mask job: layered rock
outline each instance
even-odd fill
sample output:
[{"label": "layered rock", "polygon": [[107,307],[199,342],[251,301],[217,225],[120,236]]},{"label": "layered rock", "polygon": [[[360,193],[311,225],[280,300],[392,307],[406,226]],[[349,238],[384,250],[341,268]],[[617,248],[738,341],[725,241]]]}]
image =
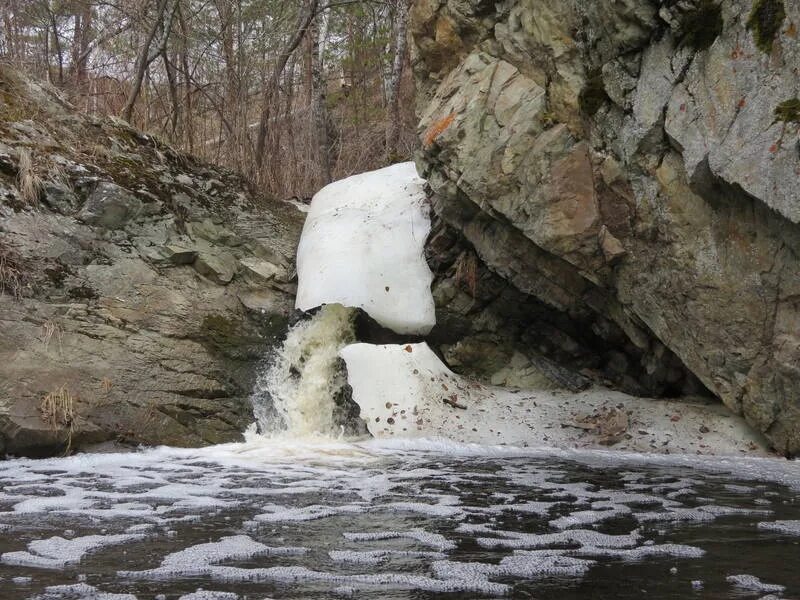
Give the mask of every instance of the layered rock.
[{"label": "layered rock", "polygon": [[79,116],[52,91],[23,81],[11,71],[0,72],[0,376],[0,453],[42,455],[108,442],[192,446],[237,440],[253,416],[248,397],[264,350],[283,334],[294,301],[294,254],[303,218],[294,206],[260,197],[237,175],[201,164],[121,122]]},{"label": "layered rock", "polygon": [[473,354],[508,357],[539,372],[543,355],[590,377],[601,378],[627,390],[670,395],[707,389],[770,438],[779,452],[800,452],[800,190],[799,100],[800,4],[778,0],[595,1],[527,0],[512,3],[418,0],[413,7],[411,28],[421,117],[418,165],[432,188],[434,209],[439,221],[428,244],[429,259],[435,268],[440,344],[458,363]]}]

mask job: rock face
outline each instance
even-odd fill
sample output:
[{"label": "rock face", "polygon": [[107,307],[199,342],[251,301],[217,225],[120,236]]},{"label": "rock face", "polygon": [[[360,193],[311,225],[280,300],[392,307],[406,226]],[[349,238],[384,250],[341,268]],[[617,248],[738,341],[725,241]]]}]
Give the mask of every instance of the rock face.
[{"label": "rock face", "polygon": [[413,64],[418,85],[421,147],[416,161],[431,187],[436,222],[427,248],[436,276],[439,343],[447,360],[469,371],[476,355],[489,356],[499,368],[486,374],[504,382],[501,366],[513,361],[532,372],[571,373],[607,380],[628,392],[669,395],[709,390],[787,454],[800,453],[800,99],[800,3],[786,0],[593,0],[521,0],[517,2],[417,0],[412,10]]},{"label": "rock face", "polygon": [[105,442],[191,446],[236,440],[253,417],[248,398],[259,362],[266,348],[283,333],[294,301],[294,255],[303,217],[292,205],[257,197],[236,175],[195,162],[123,123],[79,116],[51,91],[22,81],[13,72],[1,71],[0,82],[0,453],[45,455]]}]

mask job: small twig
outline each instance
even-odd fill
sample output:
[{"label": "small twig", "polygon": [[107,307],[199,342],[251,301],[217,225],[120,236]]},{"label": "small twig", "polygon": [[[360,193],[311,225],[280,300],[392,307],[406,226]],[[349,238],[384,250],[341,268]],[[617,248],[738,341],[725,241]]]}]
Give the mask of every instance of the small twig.
[{"label": "small twig", "polygon": [[457,395],[453,395],[448,398],[443,398],[443,402],[455,408],[466,410],[467,406],[457,402]]}]

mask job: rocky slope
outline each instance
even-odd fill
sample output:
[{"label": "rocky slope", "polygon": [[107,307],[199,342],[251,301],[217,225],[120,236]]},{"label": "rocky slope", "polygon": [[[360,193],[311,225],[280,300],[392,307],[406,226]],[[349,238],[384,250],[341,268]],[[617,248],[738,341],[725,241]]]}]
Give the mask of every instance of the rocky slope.
[{"label": "rocky slope", "polygon": [[198,163],[123,123],[80,116],[50,90],[25,81],[6,69],[0,77],[0,453],[43,455],[108,442],[190,446],[236,440],[252,418],[248,397],[263,350],[283,333],[294,302],[294,254],[303,216],[292,205],[259,198],[234,174]]},{"label": "rocky slope", "polygon": [[629,392],[667,395],[710,391],[768,437],[780,453],[800,453],[800,99],[800,3],[793,0],[593,0],[520,0],[516,2],[417,0],[412,10],[413,62],[418,85],[421,147],[417,160],[423,175],[429,179],[437,222],[428,245],[429,260],[438,274],[435,285],[440,325],[434,333],[451,364],[474,370],[481,356],[492,358],[480,368],[498,383],[546,377],[580,388],[582,375],[606,380]]}]

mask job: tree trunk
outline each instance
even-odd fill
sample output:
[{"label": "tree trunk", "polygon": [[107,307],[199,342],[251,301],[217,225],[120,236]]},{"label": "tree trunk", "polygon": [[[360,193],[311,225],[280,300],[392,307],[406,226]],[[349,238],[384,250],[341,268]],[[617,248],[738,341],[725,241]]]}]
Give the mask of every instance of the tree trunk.
[{"label": "tree trunk", "polygon": [[314,155],[318,168],[319,174],[316,184],[318,188],[330,183],[331,179],[330,150],[327,102],[327,83],[324,74],[323,58],[320,53],[322,45],[320,23],[319,17],[310,24],[306,37],[307,43],[308,63],[310,71],[310,87],[312,123],[312,133],[311,137]]},{"label": "tree trunk", "polygon": [[272,103],[278,91],[281,76],[290,56],[296,49],[302,40],[310,24],[317,12],[318,0],[307,0],[304,10],[300,11],[294,32],[287,42],[284,48],[278,56],[270,77],[265,83],[255,151],[255,163],[258,170],[263,163]]},{"label": "tree trunk", "polygon": [[180,62],[183,73],[184,95],[184,104],[183,135],[189,152],[193,152],[194,146],[194,135],[192,103],[191,75],[190,71],[188,53],[188,43],[189,29],[179,3],[178,8],[178,16],[181,35],[180,36]]},{"label": "tree trunk", "polygon": [[394,36],[394,52],[391,75],[387,92],[387,109],[386,154],[388,162],[395,162],[399,159],[398,146],[401,128],[401,119],[399,97],[400,86],[404,69],[407,41],[408,0],[398,0],[395,17]]},{"label": "tree trunk", "polygon": [[163,62],[165,70],[167,76],[171,107],[170,122],[170,139],[174,142],[177,133],[180,115],[180,106],[175,69],[172,63],[169,59],[166,50],[162,54]]},{"label": "tree trunk", "polygon": [[89,1],[79,3],[74,14],[74,32],[72,46],[72,64],[76,97],[86,96],[86,108],[88,112],[89,105],[87,85],[88,75],[88,60],[91,53],[90,42],[92,22],[92,12]]},{"label": "tree trunk", "polygon": [[[146,71],[150,64],[165,50],[178,4],[178,0],[159,0],[153,24],[137,57],[133,86],[126,102],[122,115],[125,120],[130,122],[135,104],[141,90]],[[160,36],[156,48],[151,50],[152,43],[160,30]]]},{"label": "tree trunk", "polygon": [[[63,51],[62,51],[55,13],[53,12],[48,3],[48,9],[50,20],[50,25],[52,28],[53,40],[58,62],[58,82],[59,86],[63,85],[64,80],[63,73]],[[48,61],[48,73],[49,71],[49,59]]]}]

